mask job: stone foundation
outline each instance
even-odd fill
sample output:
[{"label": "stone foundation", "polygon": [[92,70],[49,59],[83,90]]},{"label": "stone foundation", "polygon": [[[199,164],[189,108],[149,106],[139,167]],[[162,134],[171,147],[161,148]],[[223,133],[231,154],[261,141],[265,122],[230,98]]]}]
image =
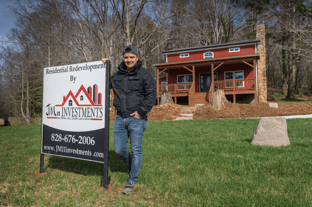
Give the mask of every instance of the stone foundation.
[{"label": "stone foundation", "polygon": [[257,31],[256,38],[261,40],[257,47],[257,53],[260,54],[260,58],[258,61],[258,96],[259,102],[267,102],[267,88],[266,69],[266,58],[265,39],[265,25],[257,25]]}]

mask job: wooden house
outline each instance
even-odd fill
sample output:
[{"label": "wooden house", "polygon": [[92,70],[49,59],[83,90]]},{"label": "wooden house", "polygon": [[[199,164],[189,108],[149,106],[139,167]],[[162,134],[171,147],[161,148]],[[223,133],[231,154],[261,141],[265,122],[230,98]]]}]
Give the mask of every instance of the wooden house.
[{"label": "wooden house", "polygon": [[217,88],[224,90],[227,99],[234,103],[239,102],[245,103],[262,102],[267,102],[266,65],[265,40],[265,30],[264,25],[258,25],[256,39],[237,42],[206,46],[177,49],[163,52],[166,57],[166,63],[152,65],[157,68],[157,104],[159,104],[161,95],[166,89],[171,94],[175,103],[178,103],[181,99],[186,100],[188,105],[203,104],[209,103],[211,99],[211,92]]}]

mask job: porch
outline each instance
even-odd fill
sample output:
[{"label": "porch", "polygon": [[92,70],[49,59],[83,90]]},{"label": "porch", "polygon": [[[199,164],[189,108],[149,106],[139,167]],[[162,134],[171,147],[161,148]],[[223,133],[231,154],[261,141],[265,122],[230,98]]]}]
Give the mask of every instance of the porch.
[{"label": "porch", "polygon": [[210,92],[196,92],[192,87],[193,83],[173,84],[168,84],[158,85],[158,93],[157,98],[160,98],[162,93],[166,91],[171,93],[175,103],[177,103],[177,97],[190,97],[194,99],[189,101],[190,103],[197,102],[193,104],[188,105],[194,105],[198,102],[203,103],[210,103],[211,98],[211,94],[214,89],[220,89],[224,90],[225,95],[233,95],[233,102],[236,103],[236,94],[251,94],[255,95],[256,100],[256,90],[255,85],[253,79],[241,79],[239,80],[232,80],[214,81],[215,88],[211,87]]}]

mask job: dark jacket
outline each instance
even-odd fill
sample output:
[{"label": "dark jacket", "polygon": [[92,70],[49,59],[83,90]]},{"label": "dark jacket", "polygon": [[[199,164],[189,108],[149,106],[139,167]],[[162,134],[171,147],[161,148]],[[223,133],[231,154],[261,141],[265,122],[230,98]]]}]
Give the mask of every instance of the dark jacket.
[{"label": "dark jacket", "polygon": [[137,111],[143,119],[147,120],[146,114],[152,109],[156,102],[156,86],[154,78],[151,72],[141,66],[142,62],[139,60],[135,66],[133,70],[128,73],[126,65],[122,62],[118,67],[118,71],[110,78],[110,88],[113,88],[114,93],[115,97],[113,103],[117,111],[117,114],[122,117],[125,118],[129,117],[133,112]]}]

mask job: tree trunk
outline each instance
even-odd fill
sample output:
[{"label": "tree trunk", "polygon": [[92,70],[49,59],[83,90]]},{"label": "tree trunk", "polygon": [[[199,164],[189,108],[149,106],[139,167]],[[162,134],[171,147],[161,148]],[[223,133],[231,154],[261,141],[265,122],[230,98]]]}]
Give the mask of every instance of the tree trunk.
[{"label": "tree trunk", "polygon": [[30,103],[29,88],[29,80],[27,76],[27,80],[26,87],[27,85],[26,90],[26,96],[27,94],[26,99],[26,116],[28,121],[30,121]]},{"label": "tree trunk", "polygon": [[24,80],[23,82],[24,78],[23,69],[22,67],[22,89],[21,93],[22,91],[21,104],[21,111],[22,115],[25,120],[28,126],[30,124],[30,120],[28,118],[27,113],[25,117],[25,115],[23,107],[24,95]]},{"label": "tree trunk", "polygon": [[227,99],[225,95],[223,90],[218,89],[218,90],[214,92],[214,91],[212,92],[211,97],[211,105],[212,105],[214,109],[221,109],[222,106],[226,104],[229,104],[230,103]]}]

